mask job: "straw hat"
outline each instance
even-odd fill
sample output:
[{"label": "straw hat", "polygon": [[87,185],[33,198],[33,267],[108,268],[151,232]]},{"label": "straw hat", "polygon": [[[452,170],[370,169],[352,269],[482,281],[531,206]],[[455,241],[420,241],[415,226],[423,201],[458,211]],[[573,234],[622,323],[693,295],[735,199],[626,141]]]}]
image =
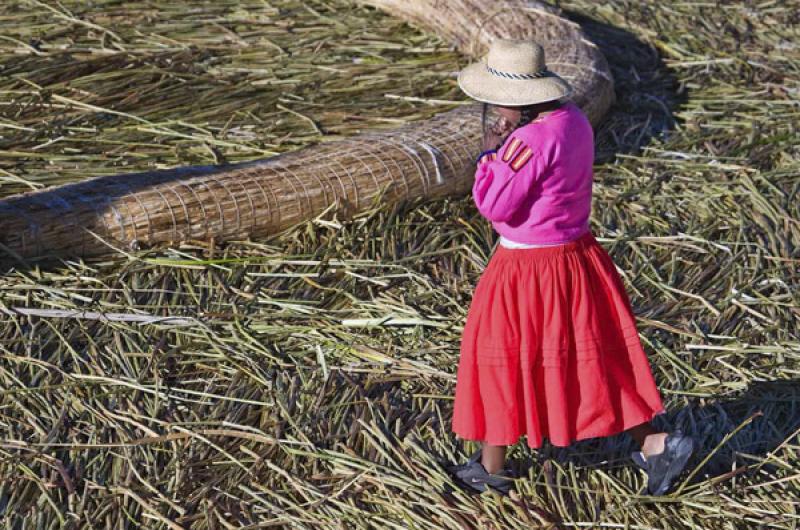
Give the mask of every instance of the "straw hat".
[{"label": "straw hat", "polygon": [[479,101],[504,106],[520,106],[546,102],[566,97],[571,94],[572,89],[568,82],[546,68],[544,48],[532,40],[496,39],[491,44],[487,55],[479,62],[469,65],[459,73],[458,82],[460,87],[468,96]]}]

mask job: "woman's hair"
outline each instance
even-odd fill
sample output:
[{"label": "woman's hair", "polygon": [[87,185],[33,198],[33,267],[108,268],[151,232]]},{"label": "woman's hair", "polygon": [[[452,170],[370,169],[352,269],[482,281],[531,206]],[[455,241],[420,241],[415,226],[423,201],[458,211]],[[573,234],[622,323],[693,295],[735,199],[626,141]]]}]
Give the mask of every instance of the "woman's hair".
[{"label": "woman's hair", "polygon": [[517,125],[517,128],[524,126],[531,122],[538,114],[538,110],[533,106],[525,106],[520,109],[520,119]]},{"label": "woman's hair", "polygon": [[520,112],[520,119],[517,125],[517,128],[524,126],[531,122],[540,112],[552,110],[559,108],[563,104],[563,100],[554,100],[548,102],[521,107]]}]

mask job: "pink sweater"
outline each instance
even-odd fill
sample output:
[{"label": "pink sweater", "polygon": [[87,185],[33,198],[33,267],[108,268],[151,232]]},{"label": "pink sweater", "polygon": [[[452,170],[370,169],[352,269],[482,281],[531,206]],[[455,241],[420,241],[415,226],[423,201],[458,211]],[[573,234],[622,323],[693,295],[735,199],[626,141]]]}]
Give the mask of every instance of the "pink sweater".
[{"label": "pink sweater", "polygon": [[584,112],[573,102],[568,102],[560,108],[547,115],[513,131],[498,151],[486,151],[478,158],[473,189],[473,197],[480,213],[490,221],[498,234],[514,242],[533,244],[564,242],[577,238],[588,231],[591,208],[594,149],[593,129]]}]

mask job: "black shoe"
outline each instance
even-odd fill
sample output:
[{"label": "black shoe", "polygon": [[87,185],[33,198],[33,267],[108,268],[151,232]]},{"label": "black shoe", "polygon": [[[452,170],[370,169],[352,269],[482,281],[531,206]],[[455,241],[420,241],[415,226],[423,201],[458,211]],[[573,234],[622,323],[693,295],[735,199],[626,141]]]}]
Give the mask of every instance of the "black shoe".
[{"label": "black shoe", "polygon": [[672,480],[682,472],[694,450],[694,441],[689,437],[678,432],[668,434],[665,440],[664,450],[660,453],[647,458],[639,451],[633,452],[631,456],[635,464],[646,472],[648,476],[648,492],[652,495],[663,495],[670,489]]},{"label": "black shoe", "polygon": [[494,474],[488,473],[479,460],[481,456],[481,449],[478,449],[469,459],[467,463],[448,467],[448,469],[460,483],[478,492],[483,492],[489,489],[493,490],[504,496],[508,494],[513,485],[514,478],[511,470],[506,468]]}]

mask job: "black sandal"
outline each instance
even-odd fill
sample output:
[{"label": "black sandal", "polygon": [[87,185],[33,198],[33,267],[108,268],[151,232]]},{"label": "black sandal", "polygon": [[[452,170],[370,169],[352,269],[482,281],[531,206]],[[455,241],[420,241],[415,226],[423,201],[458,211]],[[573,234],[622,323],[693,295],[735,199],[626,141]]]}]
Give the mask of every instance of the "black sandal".
[{"label": "black sandal", "polygon": [[504,496],[508,494],[513,485],[514,478],[513,473],[510,469],[505,468],[497,473],[488,473],[480,461],[482,451],[479,448],[469,459],[466,463],[448,467],[448,469],[461,484],[478,492],[483,492],[490,489],[499,493]]},{"label": "black sandal", "polygon": [[664,450],[660,453],[646,458],[641,451],[632,452],[631,456],[635,464],[646,472],[648,476],[648,493],[652,495],[663,495],[670,489],[672,480],[682,472],[694,450],[694,442],[692,438],[677,431],[666,436]]}]

